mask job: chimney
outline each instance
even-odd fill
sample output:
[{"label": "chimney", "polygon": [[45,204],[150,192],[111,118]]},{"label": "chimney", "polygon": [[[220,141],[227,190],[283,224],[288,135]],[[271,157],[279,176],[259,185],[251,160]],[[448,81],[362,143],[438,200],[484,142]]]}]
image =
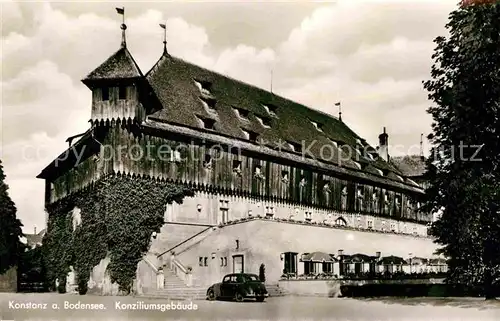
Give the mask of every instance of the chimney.
[{"label": "chimney", "polygon": [[383,159],[387,162],[389,161],[388,148],[388,134],[386,133],[386,129],[384,126],[383,131],[383,133],[379,135],[379,144],[378,153],[382,159]]},{"label": "chimney", "polygon": [[36,236],[36,225],[34,228],[34,233]]},{"label": "chimney", "polygon": [[381,252],[377,251],[376,253],[376,257],[379,258],[381,257]]}]

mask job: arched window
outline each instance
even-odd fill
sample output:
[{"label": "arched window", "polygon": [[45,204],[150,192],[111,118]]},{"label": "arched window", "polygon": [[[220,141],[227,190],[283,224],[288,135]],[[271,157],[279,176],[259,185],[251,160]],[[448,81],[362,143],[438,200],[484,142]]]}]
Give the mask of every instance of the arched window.
[{"label": "arched window", "polygon": [[335,221],[335,225],[342,226],[347,226],[347,224],[346,220],[342,217],[338,217]]}]

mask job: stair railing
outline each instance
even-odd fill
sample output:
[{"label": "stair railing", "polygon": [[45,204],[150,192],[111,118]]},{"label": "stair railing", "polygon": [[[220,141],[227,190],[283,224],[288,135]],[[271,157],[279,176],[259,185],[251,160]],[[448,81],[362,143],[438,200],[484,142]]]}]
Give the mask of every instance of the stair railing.
[{"label": "stair railing", "polygon": [[191,287],[192,285],[192,272],[190,268],[186,268],[179,260],[175,258],[175,253],[172,252],[170,255],[170,268],[174,274],[182,280],[186,285],[186,286]]}]

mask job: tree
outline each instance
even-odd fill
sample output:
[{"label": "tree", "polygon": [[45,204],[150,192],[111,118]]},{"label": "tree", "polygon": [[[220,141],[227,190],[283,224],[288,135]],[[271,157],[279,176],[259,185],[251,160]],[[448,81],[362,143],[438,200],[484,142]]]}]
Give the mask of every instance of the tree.
[{"label": "tree", "polygon": [[436,47],[433,55],[434,63],[431,70],[432,79],[423,83],[434,105],[427,110],[433,116],[432,133],[428,137],[433,146],[427,164],[430,185],[426,191],[427,201],[422,210],[442,212],[441,218],[431,226],[431,233],[442,247],[438,252],[449,257],[448,282],[481,285],[486,299],[494,298],[494,284],[499,279],[500,263],[500,168],[499,164],[500,138],[500,63],[500,1],[483,0],[476,2],[468,0],[450,14],[447,28],[450,36],[436,38]]},{"label": "tree", "polygon": [[265,272],[265,265],[263,264],[261,264],[259,268],[259,279],[261,282],[265,282],[266,281]]},{"label": "tree", "polygon": [[19,255],[24,251],[24,246],[19,238],[23,236],[22,229],[22,224],[19,219],[16,218],[16,214],[17,210],[14,203],[8,195],[8,186],[4,183],[5,177],[2,164],[0,159],[0,274],[4,273],[12,267],[17,265],[19,260]]}]

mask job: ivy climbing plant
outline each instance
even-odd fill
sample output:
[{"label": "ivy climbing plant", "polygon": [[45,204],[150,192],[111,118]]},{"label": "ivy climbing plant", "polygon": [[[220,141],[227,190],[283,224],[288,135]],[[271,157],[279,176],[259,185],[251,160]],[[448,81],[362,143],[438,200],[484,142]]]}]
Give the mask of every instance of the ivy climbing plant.
[{"label": "ivy climbing plant", "polygon": [[[137,265],[149,248],[153,231],[158,233],[164,222],[165,205],[173,202],[182,203],[184,197],[195,195],[191,189],[177,184],[146,178],[117,175],[109,175],[86,189],[70,195],[48,207],[49,218],[48,229],[43,242],[48,273],[47,278],[52,285],[56,278],[65,286],[67,274],[70,270],[70,266],[74,267],[77,276],[78,292],[85,295],[92,268],[109,255],[110,261],[107,268],[112,282],[116,282],[123,293],[130,294],[136,274]],[[75,207],[80,209],[81,223],[73,231],[72,216],[71,212]]]}]

